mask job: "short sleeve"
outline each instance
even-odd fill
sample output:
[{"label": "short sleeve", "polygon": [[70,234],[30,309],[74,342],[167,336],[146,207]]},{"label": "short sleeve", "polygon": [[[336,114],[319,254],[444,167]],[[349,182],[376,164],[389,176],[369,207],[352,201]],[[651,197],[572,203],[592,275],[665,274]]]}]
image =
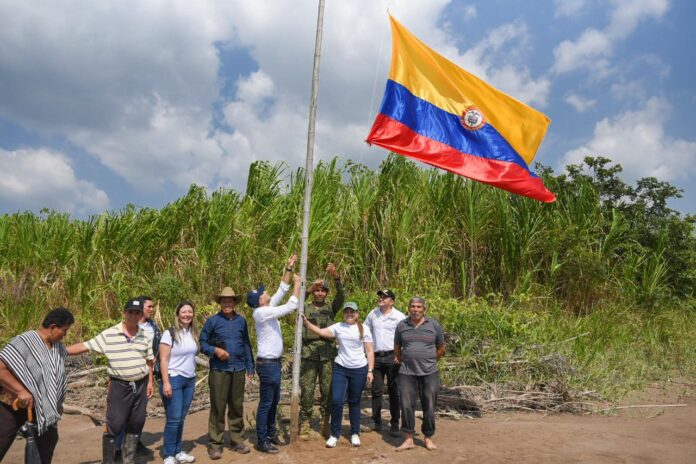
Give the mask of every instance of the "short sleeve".
[{"label": "short sleeve", "polygon": [[96,336],[88,341],[84,342],[84,346],[90,351],[102,354],[104,353],[104,345],[102,344],[103,340],[103,336],[101,333]]},{"label": "short sleeve", "polygon": [[170,347],[173,343],[171,336],[170,330],[165,330],[160,340],[160,344],[169,345]]},{"label": "short sleeve", "polygon": [[363,325],[368,327],[371,331],[373,327],[373,318],[374,310],[370,312],[366,318]]},{"label": "short sleeve", "polygon": [[147,346],[147,351],[146,360],[149,361],[154,360],[154,353],[152,345],[152,343],[148,343]]},{"label": "short sleeve", "polygon": [[340,327],[340,323],[336,323],[326,328],[331,332],[334,337],[337,337]]},{"label": "short sleeve", "polygon": [[438,346],[444,345],[445,342],[444,337],[444,333],[442,328],[439,323],[435,322],[436,334],[436,346],[440,347]]},{"label": "short sleeve", "polygon": [[402,344],[401,331],[402,326],[402,322],[399,322],[395,330],[394,339],[394,344],[397,345],[401,346]]},{"label": "short sleeve", "polygon": [[363,324],[363,331],[364,329],[363,338],[363,342],[369,342],[369,343],[373,342],[372,334],[370,328]]}]

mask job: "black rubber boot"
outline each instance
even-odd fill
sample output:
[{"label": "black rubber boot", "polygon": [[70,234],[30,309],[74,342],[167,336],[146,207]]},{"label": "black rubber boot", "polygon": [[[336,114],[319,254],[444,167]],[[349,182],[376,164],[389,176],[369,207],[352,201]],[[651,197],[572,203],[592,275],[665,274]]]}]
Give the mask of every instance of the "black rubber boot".
[{"label": "black rubber boot", "polygon": [[113,438],[109,438],[105,435],[103,435],[102,442],[102,464],[114,464],[115,448],[115,441]]},{"label": "black rubber boot", "polygon": [[126,434],[124,440],[122,447],[122,464],[134,464],[135,457],[138,441],[139,443],[139,436],[136,434]]}]

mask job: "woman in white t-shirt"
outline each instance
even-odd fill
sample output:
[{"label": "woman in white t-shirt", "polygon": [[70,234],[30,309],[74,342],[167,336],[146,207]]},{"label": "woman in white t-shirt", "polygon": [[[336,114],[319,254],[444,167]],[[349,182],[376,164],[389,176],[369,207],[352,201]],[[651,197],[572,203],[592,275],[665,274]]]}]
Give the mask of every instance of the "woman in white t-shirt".
[{"label": "woman in white t-shirt", "polygon": [[325,328],[318,327],[305,318],[304,323],[307,329],[325,338],[337,338],[339,345],[339,350],[332,369],[332,379],[331,392],[332,396],[331,417],[331,435],[325,444],[329,448],[336,447],[340,433],[344,402],[348,401],[351,432],[351,445],[360,447],[360,400],[362,392],[366,384],[371,384],[373,377],[374,355],[372,337],[369,328],[360,323],[357,303],[347,302],[343,307],[344,322],[337,323]]},{"label": "woman in white t-shirt", "polygon": [[194,457],[182,451],[182,437],[184,422],[194,395],[196,376],[196,363],[195,358],[199,349],[198,340],[198,334],[195,324],[195,308],[191,302],[185,301],[177,305],[175,326],[164,332],[160,341],[159,352],[162,380],[160,384],[160,391],[166,414],[166,421],[163,436],[164,464],[190,463],[195,461]]}]

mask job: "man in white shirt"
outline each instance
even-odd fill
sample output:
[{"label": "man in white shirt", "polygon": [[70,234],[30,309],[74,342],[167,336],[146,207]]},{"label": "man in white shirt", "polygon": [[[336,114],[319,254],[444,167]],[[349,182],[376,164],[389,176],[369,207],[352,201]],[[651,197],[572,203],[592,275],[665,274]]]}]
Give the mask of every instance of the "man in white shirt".
[{"label": "man in white shirt", "polygon": [[262,283],[258,289],[250,292],[247,296],[247,304],[254,309],[253,316],[256,325],[257,341],[257,350],[256,371],[260,381],[256,423],[257,433],[257,443],[255,447],[258,451],[274,454],[280,452],[276,446],[282,445],[277,435],[276,414],[280,396],[283,343],[279,320],[299,307],[300,277],[295,274],[293,293],[286,304],[279,305],[289,288],[289,282],[297,256],[293,254],[289,259],[280,285],[276,293],[271,297],[265,292],[265,288]]},{"label": "man in white shirt", "polygon": [[381,415],[385,376],[387,381],[391,419],[390,432],[392,436],[398,436],[400,432],[399,423],[400,416],[398,382],[399,364],[395,362],[394,347],[394,335],[397,324],[407,317],[394,307],[395,299],[394,291],[388,289],[384,289],[377,292],[378,298],[378,306],[369,313],[364,323],[370,330],[374,340],[374,379],[372,383],[372,415],[374,423],[374,429],[379,432],[382,428]]}]

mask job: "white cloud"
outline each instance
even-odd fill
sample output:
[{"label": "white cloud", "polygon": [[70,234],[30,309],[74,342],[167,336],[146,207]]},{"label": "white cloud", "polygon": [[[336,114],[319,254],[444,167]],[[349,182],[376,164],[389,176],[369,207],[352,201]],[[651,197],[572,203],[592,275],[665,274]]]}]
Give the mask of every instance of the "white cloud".
[{"label": "white cloud", "polygon": [[596,105],[597,101],[593,99],[588,99],[580,96],[576,94],[569,94],[564,97],[564,101],[573,107],[577,111],[581,113],[586,111],[592,108]]},{"label": "white cloud", "polygon": [[469,20],[475,18],[477,15],[477,9],[475,5],[466,5],[463,10],[464,14],[464,19]]},{"label": "white cloud", "polygon": [[644,82],[637,80],[631,80],[619,79],[618,81],[611,84],[610,88],[610,92],[613,99],[620,102],[625,101],[645,101],[647,98],[647,90]]},{"label": "white cloud", "polygon": [[592,139],[584,145],[566,153],[563,160],[567,164],[581,162],[585,156],[604,156],[623,166],[625,175],[633,179],[650,176],[669,181],[686,179],[696,173],[696,142],[674,138],[665,133],[665,128],[670,111],[670,106],[665,100],[651,97],[643,107],[635,111],[629,111],[612,118],[604,118],[596,124]]},{"label": "white cloud", "polygon": [[503,91],[519,100],[531,105],[536,105],[543,108],[547,103],[551,85],[546,77],[532,78],[530,71],[524,64],[529,38],[528,26],[522,21],[515,21],[497,27],[491,30],[483,39],[460,55],[456,50],[448,50],[445,46],[445,55],[469,71]]},{"label": "white cloud", "polygon": [[590,69],[605,75],[608,64],[606,56],[611,54],[612,48],[612,43],[610,37],[603,32],[593,29],[586,29],[577,41],[563,41],[554,51],[554,71],[560,74],[583,68]]},{"label": "white cloud", "polygon": [[[220,185],[243,187],[249,162],[255,159],[284,160],[294,167],[303,164],[306,147],[307,118],[316,21],[316,2],[281,0],[263,2],[198,0],[106,1],[77,4],[69,0],[35,0],[31,2],[0,1],[0,117],[35,134],[64,139],[96,159],[139,191],[161,191],[172,186],[181,190],[193,182],[213,187]],[[386,9],[388,0],[365,2],[326,2],[315,157],[326,159],[335,155],[362,159],[367,150],[363,142],[380,103],[390,56],[390,35]],[[526,66],[530,35],[525,23],[519,20],[493,29],[479,42],[461,49],[454,46],[455,38],[438,26],[442,12],[451,0],[405,0],[391,4],[390,12],[430,46],[522,101],[542,106],[547,102],[551,84],[545,77],[535,78]],[[244,76],[220,76],[219,45],[247,53],[258,69]],[[220,108],[229,133],[213,126],[214,108]],[[233,79],[235,95],[221,95],[222,80]],[[475,6],[467,5],[464,16],[473,17],[477,12]],[[369,156],[369,163],[376,165],[382,157]]]},{"label": "white cloud", "polygon": [[83,215],[109,209],[109,199],[106,193],[96,187],[93,183],[77,178],[68,158],[63,154],[47,150],[32,150],[22,149],[14,151],[0,150],[0,188],[0,200],[7,211],[14,210],[49,208]]},{"label": "white cloud", "polygon": [[555,17],[559,18],[562,17],[571,17],[575,16],[579,13],[584,9],[588,2],[587,0],[554,0],[555,8]]},{"label": "white cloud", "polygon": [[613,0],[614,9],[612,11],[610,18],[610,22],[607,33],[616,38],[623,38],[631,34],[637,26],[640,21],[647,19],[659,19],[668,11],[670,4],[670,0]]},{"label": "white cloud", "polygon": [[613,56],[615,43],[628,37],[636,28],[641,21],[648,19],[659,19],[669,10],[669,0],[613,0],[610,15],[609,24],[602,30],[591,28],[586,29],[576,41],[567,40],[558,45],[554,51],[554,62],[553,69],[556,73],[561,74],[583,69],[602,77],[608,73],[610,66],[609,59]]}]

